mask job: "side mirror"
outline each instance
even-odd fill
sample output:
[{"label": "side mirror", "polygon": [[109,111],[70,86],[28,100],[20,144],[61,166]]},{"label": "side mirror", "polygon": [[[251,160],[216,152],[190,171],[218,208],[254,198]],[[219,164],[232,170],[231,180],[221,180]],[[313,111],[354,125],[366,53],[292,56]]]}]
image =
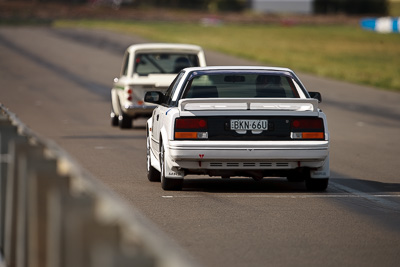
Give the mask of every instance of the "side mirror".
[{"label": "side mirror", "polygon": [[310,97],[318,100],[319,103],[322,102],[322,95],[318,92],[309,92]]},{"label": "side mirror", "polygon": [[161,104],[163,99],[163,93],[162,93],[158,91],[147,91],[144,97],[144,101],[150,103],[157,104]]}]

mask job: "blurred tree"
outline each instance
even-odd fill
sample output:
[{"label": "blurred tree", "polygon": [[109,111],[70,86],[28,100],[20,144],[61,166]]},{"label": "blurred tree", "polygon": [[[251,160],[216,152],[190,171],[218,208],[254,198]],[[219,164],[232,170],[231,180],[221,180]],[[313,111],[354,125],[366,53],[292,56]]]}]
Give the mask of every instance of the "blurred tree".
[{"label": "blurred tree", "polygon": [[[17,0],[20,1],[26,2],[41,3],[46,3],[57,2],[62,3],[60,2],[69,3],[86,3],[90,1],[88,0]],[[14,1],[12,0],[3,0],[6,1]]]},{"label": "blurred tree", "polygon": [[247,4],[247,1],[245,0],[212,0],[210,1],[209,2],[208,9],[214,11],[242,11],[246,8]]},{"label": "blurred tree", "polygon": [[[170,8],[177,8],[199,10],[203,10],[226,11],[241,11],[245,9],[249,0],[189,0],[135,0],[134,3],[137,6],[157,7]],[[58,1],[56,0],[46,0],[49,1]],[[82,1],[88,1],[84,0]]]},{"label": "blurred tree", "polygon": [[388,13],[388,5],[387,0],[314,0],[314,12],[318,14],[333,14],[342,13],[352,15],[360,14],[364,14],[387,15]]},{"label": "blurred tree", "polygon": [[188,1],[182,0],[135,0],[135,5],[139,6],[143,6],[164,7],[178,8],[199,9],[205,9],[207,6],[207,2],[209,2],[209,0],[192,0]]},{"label": "blurred tree", "polygon": [[[177,8],[198,10],[221,11],[243,11],[249,4],[250,0],[134,0],[133,4],[137,6],[159,7],[168,8]],[[54,2],[77,3],[84,3],[96,1],[96,0],[22,0],[22,1],[33,2]],[[107,0],[97,0],[98,1],[105,1]],[[109,0],[108,1],[113,1]]]}]

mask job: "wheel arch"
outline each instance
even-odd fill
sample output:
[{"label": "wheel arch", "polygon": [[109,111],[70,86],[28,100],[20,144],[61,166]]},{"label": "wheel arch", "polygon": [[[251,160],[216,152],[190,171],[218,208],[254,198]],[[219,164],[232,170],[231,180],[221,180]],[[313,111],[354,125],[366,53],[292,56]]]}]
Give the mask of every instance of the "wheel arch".
[{"label": "wheel arch", "polygon": [[113,88],[111,91],[111,103],[113,112],[118,116],[121,115],[121,109],[119,96],[116,90],[118,90]]},{"label": "wheel arch", "polygon": [[168,140],[168,135],[166,129],[163,127],[160,131],[160,136],[159,143],[160,147],[159,147],[161,150],[161,147],[164,143],[165,141],[167,144]]}]

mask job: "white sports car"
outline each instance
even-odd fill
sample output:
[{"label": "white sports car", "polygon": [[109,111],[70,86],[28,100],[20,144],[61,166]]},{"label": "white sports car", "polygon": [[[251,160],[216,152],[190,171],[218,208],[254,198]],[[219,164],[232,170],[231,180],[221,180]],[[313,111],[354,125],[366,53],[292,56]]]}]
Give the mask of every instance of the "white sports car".
[{"label": "white sports car", "polygon": [[258,67],[202,67],[200,68],[186,68],[180,72],[165,93],[154,91],[145,93],[145,101],[159,105],[153,111],[152,117],[147,121],[147,160],[148,180],[153,181],[161,181],[163,190],[182,190],[184,176],[191,174],[215,176],[226,178],[235,176],[250,177],[259,180],[268,176],[284,176],[290,181],[305,181],[306,188],[312,191],[324,191],[327,187],[330,174],[329,163],[329,135],[326,115],[317,107],[322,98],[318,92],[308,92],[292,70],[284,68]]},{"label": "white sports car", "polygon": [[132,128],[132,120],[141,117],[150,117],[155,106],[143,102],[145,92],[153,90],[165,91],[171,83],[175,77],[183,68],[190,67],[206,66],[205,56],[201,47],[193,45],[177,44],[149,43],[151,44],[141,44],[131,45],[126,51],[124,56],[120,78],[115,78],[113,87],[111,91],[111,122],[112,126],[118,126],[121,128]]}]

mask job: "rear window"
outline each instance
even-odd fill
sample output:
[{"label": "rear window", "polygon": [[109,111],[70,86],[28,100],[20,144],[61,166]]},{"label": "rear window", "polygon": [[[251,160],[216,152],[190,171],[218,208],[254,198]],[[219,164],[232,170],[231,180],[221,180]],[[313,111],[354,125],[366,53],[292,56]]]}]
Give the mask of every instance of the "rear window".
[{"label": "rear window", "polygon": [[194,54],[168,53],[142,53],[136,55],[135,59],[134,68],[134,72],[138,74],[143,76],[151,74],[175,74],[179,73],[183,69],[189,67],[195,67],[199,66],[198,56]]},{"label": "rear window", "polygon": [[250,74],[224,74],[214,74],[200,75],[193,78],[188,89],[186,91],[184,98],[252,98],[256,97],[263,98],[300,98],[298,91],[300,87],[293,78],[287,75],[274,73]]}]

